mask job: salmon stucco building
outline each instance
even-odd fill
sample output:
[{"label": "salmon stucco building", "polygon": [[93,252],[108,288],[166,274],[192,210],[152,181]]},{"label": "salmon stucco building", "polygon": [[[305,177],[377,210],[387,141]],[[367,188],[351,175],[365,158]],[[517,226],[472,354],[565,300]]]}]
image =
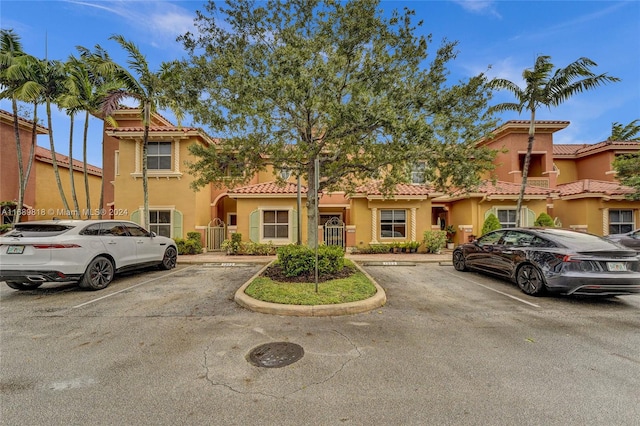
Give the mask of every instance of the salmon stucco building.
[{"label": "salmon stucco building", "polygon": [[[494,131],[493,137],[478,143],[497,151],[495,171],[477,189],[463,192],[443,193],[420,181],[398,185],[392,198],[385,198],[377,181],[366,182],[349,195],[342,193],[322,193],[319,203],[319,233],[321,241],[343,245],[347,249],[362,248],[372,244],[421,241],[424,231],[453,226],[456,230],[455,243],[464,242],[471,235],[479,235],[486,216],[495,213],[504,227],[515,226],[515,213],[528,137],[529,121],[508,121]],[[175,126],[159,115],[154,115],[150,129],[148,173],[149,178],[150,224],[144,224],[156,232],[173,237],[184,237],[188,231],[200,231],[209,243],[209,249],[217,249],[216,243],[238,232],[245,241],[281,245],[298,242],[300,230],[307,227],[305,205],[307,191],[303,181],[300,190],[293,176],[282,175],[285,184],[278,184],[276,173],[270,168],[257,174],[245,186],[230,188],[209,185],[196,192],[189,187],[193,179],[189,174],[187,163],[195,161],[188,149],[189,144],[215,145],[216,141],[200,129]],[[569,126],[568,121],[538,121],[536,125],[536,135],[520,224],[531,227],[540,213],[548,213],[564,227],[603,235],[629,227],[637,227],[640,222],[640,203],[625,198],[634,189],[618,184],[611,166],[616,155],[639,152],[640,142],[605,142],[581,145],[553,145],[553,134]],[[116,212],[114,217],[142,221],[141,159],[143,130],[139,110],[128,108],[116,112],[117,128],[105,127],[104,172],[108,206]]]},{"label": "salmon stucco building", "polygon": [[[49,149],[36,145],[34,149],[33,161],[24,197],[22,220],[32,220],[49,219],[53,217],[69,217],[70,209],[76,216],[86,217],[90,212],[95,219],[100,212],[100,194],[102,182],[102,168],[92,165],[87,165],[87,179],[89,190],[89,204],[87,204],[84,176],[84,167],[82,162],[71,159],[67,156],[56,153],[56,160],[64,193],[69,205],[69,210],[64,206],[57,185],[53,168],[53,155]],[[12,208],[3,208],[2,223],[9,223],[13,221],[13,208],[18,199],[19,187],[19,175],[13,114],[0,109],[0,140],[2,141],[0,149],[0,201]],[[25,173],[29,165],[33,130],[33,121],[19,117],[18,122],[22,160]],[[70,172],[72,173],[78,202],[78,212],[74,212],[75,208],[71,195],[71,179]],[[46,127],[36,124],[36,137],[48,135],[49,131]]]},{"label": "salmon stucco building", "polygon": [[[196,161],[188,147],[195,144],[213,148],[219,142],[198,128],[176,126],[159,114],[152,114],[148,142],[149,223],[143,223],[142,152],[144,131],[139,108],[121,108],[113,114],[117,128],[105,123],[103,138],[103,168],[91,168],[93,178],[102,177],[104,203],[101,207],[110,218],[132,220],[159,234],[174,238],[185,238],[188,232],[200,232],[208,250],[219,250],[222,242],[234,233],[241,234],[242,241],[280,245],[306,241],[306,235],[299,231],[307,229],[306,199],[307,189],[303,181],[299,186],[295,177],[268,167],[250,178],[249,182],[239,187],[209,184],[195,192],[190,186],[194,179],[187,165]],[[529,121],[512,120],[495,129],[492,136],[477,143],[496,151],[495,169],[479,187],[466,191],[437,191],[429,183],[408,175],[408,183],[397,185],[392,197],[385,197],[377,181],[364,182],[352,193],[322,193],[319,202],[319,240],[327,244],[336,244],[351,250],[373,245],[422,241],[424,232],[452,226],[455,231],[454,243],[464,243],[471,235],[480,235],[485,219],[493,212],[505,228],[516,224],[516,206],[522,180],[522,169],[527,148]],[[640,141],[606,141],[590,144],[561,145],[552,143],[554,134],[570,125],[568,121],[536,121],[536,132],[520,223],[530,227],[541,213],[548,213],[562,227],[602,235],[637,229],[640,223],[640,202],[626,198],[635,189],[620,185],[611,166],[616,156],[640,152]],[[33,206],[54,205],[57,193],[46,170],[50,165],[46,152],[39,149],[36,162],[45,168],[37,170],[28,204]],[[1,156],[3,170],[15,159],[15,153]],[[14,195],[2,192],[2,200],[12,200]],[[5,180],[2,187],[15,187],[14,181]],[[98,191],[91,187],[91,203]],[[59,158],[61,165],[69,164],[69,159]],[[37,131],[44,135],[47,129],[39,127]]]}]

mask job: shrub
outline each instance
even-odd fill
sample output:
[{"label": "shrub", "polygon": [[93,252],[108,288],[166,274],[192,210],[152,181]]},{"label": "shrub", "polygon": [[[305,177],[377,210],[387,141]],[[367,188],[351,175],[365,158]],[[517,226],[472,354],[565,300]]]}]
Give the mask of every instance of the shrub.
[{"label": "shrub", "polygon": [[[278,261],[285,276],[290,277],[305,275],[312,275],[315,270],[315,250],[309,247],[292,244],[278,248],[277,252],[278,256]],[[318,249],[318,275],[337,272],[343,269],[344,265],[344,250],[338,246],[320,246]]]},{"label": "shrub", "polygon": [[431,230],[429,231],[425,231],[423,235],[423,241],[427,252],[432,253],[438,253],[445,244],[447,239],[446,232],[442,230]]},{"label": "shrub", "polygon": [[271,255],[275,254],[276,250],[272,242],[266,243],[243,242],[241,245],[241,253],[248,255],[256,255],[260,256]]},{"label": "shrub", "polygon": [[551,218],[551,216],[544,212],[542,212],[538,217],[534,223],[534,226],[539,227],[555,227],[555,224],[553,218]]},{"label": "shrub", "polygon": [[366,247],[360,248],[357,249],[357,252],[363,254],[376,254],[389,253],[392,245],[388,244],[381,243],[379,244],[372,244]]},{"label": "shrub", "polygon": [[236,255],[240,253],[242,249],[242,234],[238,233],[231,233],[231,240],[224,240],[221,245],[221,248],[226,251],[227,254]]},{"label": "shrub", "polygon": [[188,239],[178,238],[174,238],[178,251],[178,255],[191,255],[198,254],[202,252],[201,234],[198,232],[188,232],[187,235]]},{"label": "shrub", "polygon": [[502,228],[502,226],[497,217],[495,214],[491,213],[485,220],[482,229],[482,235],[492,231],[497,230]]}]

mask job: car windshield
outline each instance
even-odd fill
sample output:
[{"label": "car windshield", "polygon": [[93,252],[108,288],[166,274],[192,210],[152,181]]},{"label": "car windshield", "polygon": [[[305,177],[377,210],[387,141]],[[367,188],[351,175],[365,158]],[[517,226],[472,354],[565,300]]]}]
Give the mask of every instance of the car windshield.
[{"label": "car windshield", "polygon": [[46,237],[59,235],[73,228],[73,226],[56,224],[33,224],[26,223],[22,224],[16,224],[14,229],[3,236],[10,237]]}]

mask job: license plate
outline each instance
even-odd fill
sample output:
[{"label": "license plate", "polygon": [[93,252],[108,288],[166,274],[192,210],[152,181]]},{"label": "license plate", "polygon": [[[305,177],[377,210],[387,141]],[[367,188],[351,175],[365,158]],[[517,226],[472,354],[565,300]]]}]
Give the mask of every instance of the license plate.
[{"label": "license plate", "polygon": [[622,271],[627,271],[626,263],[622,262],[607,262],[607,267],[609,271],[617,271],[615,272]]},{"label": "license plate", "polygon": [[10,245],[7,250],[7,254],[23,254],[25,246],[21,245]]}]

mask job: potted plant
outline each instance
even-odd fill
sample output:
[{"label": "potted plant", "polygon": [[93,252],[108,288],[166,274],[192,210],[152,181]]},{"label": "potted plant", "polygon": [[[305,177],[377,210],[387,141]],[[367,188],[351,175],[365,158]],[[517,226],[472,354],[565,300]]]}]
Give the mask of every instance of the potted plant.
[{"label": "potted plant", "polygon": [[440,249],[445,245],[446,241],[446,232],[442,230],[431,230],[427,231],[424,231],[424,237],[423,241],[426,249],[428,253],[440,253]]},{"label": "potted plant", "polygon": [[454,243],[453,238],[457,231],[453,225],[449,225],[445,227],[446,235],[447,249],[453,249],[454,247]]}]

